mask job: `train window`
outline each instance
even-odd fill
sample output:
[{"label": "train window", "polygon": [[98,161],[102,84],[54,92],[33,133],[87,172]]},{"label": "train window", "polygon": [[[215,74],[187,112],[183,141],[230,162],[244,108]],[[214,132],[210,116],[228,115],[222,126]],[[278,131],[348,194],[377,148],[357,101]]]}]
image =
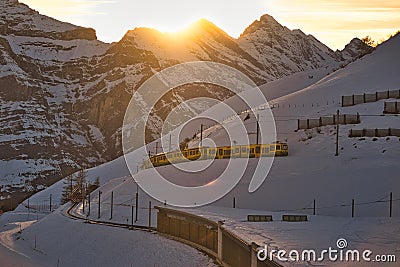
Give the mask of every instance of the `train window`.
[{"label": "train window", "polygon": [[270,146],[270,151],[275,151],[275,146],[273,145]]},{"label": "train window", "polygon": [[254,148],[251,148],[250,151],[251,154],[254,154]]},{"label": "train window", "polygon": [[276,150],[281,150],[281,145],[276,145]]},{"label": "train window", "polygon": [[243,147],[242,149],[242,153],[246,153],[246,147]]},{"label": "train window", "polygon": [[255,151],[257,152],[255,153],[260,153],[260,146],[256,146]]},{"label": "train window", "polygon": [[222,155],[223,153],[223,149],[219,149],[219,155]]},{"label": "train window", "polygon": [[230,155],[230,152],[232,151],[228,150],[224,150],[224,155]]},{"label": "train window", "polygon": [[235,148],[235,153],[239,153],[239,148]]},{"label": "train window", "polygon": [[287,145],[283,145],[283,150],[287,150],[288,148],[288,146]]}]

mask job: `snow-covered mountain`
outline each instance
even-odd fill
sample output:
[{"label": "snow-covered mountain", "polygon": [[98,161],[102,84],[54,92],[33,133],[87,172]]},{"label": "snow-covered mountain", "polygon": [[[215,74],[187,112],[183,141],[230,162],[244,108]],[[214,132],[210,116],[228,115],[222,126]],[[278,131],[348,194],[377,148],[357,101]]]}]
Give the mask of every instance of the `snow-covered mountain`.
[{"label": "snow-covered mountain", "polygon": [[[296,30],[292,31],[282,26],[267,14],[247,28],[239,39],[234,39],[210,22],[202,20],[192,25],[189,30],[175,35],[161,33],[155,30],[141,28],[130,31],[117,43],[108,44],[98,41],[94,29],[80,27],[44,16],[15,0],[2,0],[0,4],[0,127],[0,197],[3,204],[12,192],[20,192],[14,204],[26,195],[43,187],[78,169],[91,167],[118,157],[121,153],[121,128],[124,114],[132,93],[144,81],[156,72],[177,63],[198,60],[215,61],[235,67],[249,76],[259,85],[299,71],[321,68],[333,69],[343,63],[345,58],[360,56],[347,53],[346,57],[334,52],[313,37]],[[166,103],[183,101],[182,97],[170,96]],[[227,96],[208,89],[208,93],[222,99]],[[162,114],[156,114],[157,120],[162,120]],[[153,134],[158,130],[151,125]]]}]

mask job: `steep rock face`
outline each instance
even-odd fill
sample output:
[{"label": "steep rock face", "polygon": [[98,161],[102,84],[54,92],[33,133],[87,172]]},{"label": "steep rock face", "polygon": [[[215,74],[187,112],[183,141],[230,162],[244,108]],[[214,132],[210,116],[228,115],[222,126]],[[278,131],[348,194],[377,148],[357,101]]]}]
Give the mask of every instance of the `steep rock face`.
[{"label": "steep rock face", "polygon": [[[342,57],[334,53],[314,38],[299,31],[290,31],[268,16],[264,16],[249,27],[239,39],[234,39],[210,22],[202,20],[194,24],[186,31],[179,34],[164,34],[155,30],[140,28],[128,32],[118,43],[108,44],[98,41],[94,30],[58,21],[38,13],[25,5],[13,0],[0,1],[0,123],[0,202],[14,192],[21,192],[18,200],[76,170],[97,165],[121,155],[121,128],[126,108],[134,91],[147,79],[160,70],[184,62],[202,60],[219,62],[233,67],[248,75],[259,85],[298,71],[326,66],[333,68],[341,63]],[[188,98],[198,95],[223,99],[229,96],[228,92],[207,85],[196,86],[192,85],[165,96],[149,124],[148,141],[159,136],[158,126],[170,109]]]},{"label": "steep rock face", "polygon": [[45,37],[53,39],[66,40],[84,39],[87,40],[97,40],[95,30],[88,28],[78,27],[68,23],[61,22],[46,16],[41,15],[37,11],[30,9],[27,5],[20,3],[16,0],[2,0],[0,4],[0,9],[7,11],[0,13],[0,33],[4,35],[9,34],[20,36]]},{"label": "steep rock face", "polygon": [[353,60],[363,56],[366,54],[371,53],[374,49],[373,47],[369,46],[363,42],[358,38],[353,38],[350,42],[350,43],[346,45],[344,49],[335,53],[339,54],[343,59],[344,60]]},{"label": "steep rock face", "polygon": [[341,59],[330,49],[310,35],[305,35],[301,30],[290,30],[280,24],[272,17],[268,15],[264,15],[258,20],[254,22],[243,32],[238,40],[240,47],[247,51],[253,57],[259,62],[264,65],[266,69],[273,77],[278,78],[291,74],[295,72],[323,67],[327,67],[331,68],[337,66]]}]

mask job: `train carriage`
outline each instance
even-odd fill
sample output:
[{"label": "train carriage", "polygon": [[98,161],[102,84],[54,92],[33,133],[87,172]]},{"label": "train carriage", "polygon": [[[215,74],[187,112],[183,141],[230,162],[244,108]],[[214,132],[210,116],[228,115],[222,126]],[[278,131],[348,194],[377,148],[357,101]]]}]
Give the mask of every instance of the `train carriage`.
[{"label": "train carriage", "polygon": [[279,156],[288,156],[288,145],[284,142],[275,142],[270,144],[261,144],[239,145],[233,146],[211,147],[202,147],[186,149],[182,151],[176,151],[165,153],[161,153],[150,157],[150,158],[143,162],[142,169],[146,169],[152,166],[156,167],[161,166],[188,161],[211,159],[245,158],[253,158]]}]

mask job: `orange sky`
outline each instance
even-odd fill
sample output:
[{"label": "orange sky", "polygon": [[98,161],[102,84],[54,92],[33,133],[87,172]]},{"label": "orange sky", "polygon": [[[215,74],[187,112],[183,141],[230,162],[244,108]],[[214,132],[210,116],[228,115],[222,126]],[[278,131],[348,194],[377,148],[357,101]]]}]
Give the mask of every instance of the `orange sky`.
[{"label": "orange sky", "polygon": [[303,1],[289,0],[232,0],[228,1],[218,0],[148,0],[144,1],[132,0],[20,0],[44,14],[79,25],[95,28],[99,39],[108,42],[120,40],[127,30],[136,27],[143,26],[156,28],[162,31],[176,31],[203,17],[213,22],[234,37],[238,37],[243,30],[252,22],[263,14],[270,14],[280,23],[292,29],[300,28],[303,32],[313,35],[333,49],[341,49],[354,37],[363,37],[370,34],[377,42],[400,29],[400,1],[386,0],[377,1],[345,0],[307,0]]}]

